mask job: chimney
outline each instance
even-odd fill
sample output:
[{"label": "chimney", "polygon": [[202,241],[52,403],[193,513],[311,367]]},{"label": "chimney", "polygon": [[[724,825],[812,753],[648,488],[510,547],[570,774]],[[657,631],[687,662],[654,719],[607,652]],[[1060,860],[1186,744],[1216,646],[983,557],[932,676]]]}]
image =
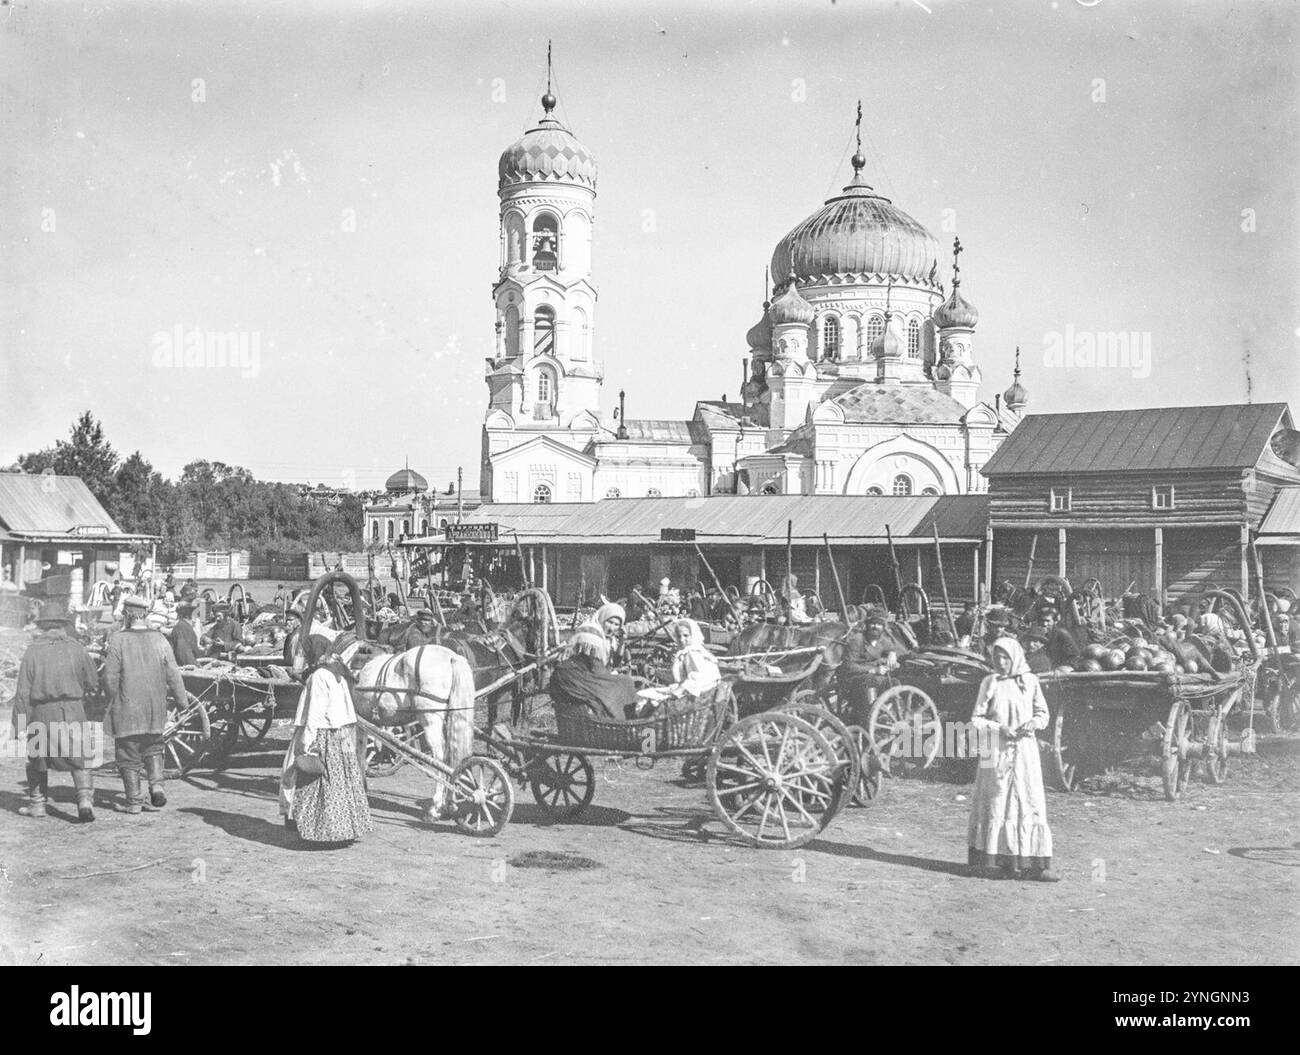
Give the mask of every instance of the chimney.
[{"label": "chimney", "polygon": [[628,433],[625,424],[625,391],[620,389],[619,396],[619,426],[616,432],[616,439],[620,440],[624,440],[628,439]]}]

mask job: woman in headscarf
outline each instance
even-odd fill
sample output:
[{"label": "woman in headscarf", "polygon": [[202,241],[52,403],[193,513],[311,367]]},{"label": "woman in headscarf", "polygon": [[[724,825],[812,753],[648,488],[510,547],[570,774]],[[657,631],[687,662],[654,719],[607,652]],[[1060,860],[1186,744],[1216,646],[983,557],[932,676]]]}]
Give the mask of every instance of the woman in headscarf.
[{"label": "woman in headscarf", "polygon": [[812,621],[806,610],[805,598],[798,588],[796,574],[790,573],[785,578],[783,585],[783,591],[782,600],[787,609],[788,625],[805,625]]},{"label": "woman in headscarf", "polygon": [[354,633],[346,632],[329,641],[314,635],[308,641],[317,664],[300,697],[293,735],[282,766],[280,806],[286,825],[310,843],[350,843],[373,830],[358,745],[356,715],[350,690],[355,680],[348,665],[360,646]]},{"label": "woman in headscarf", "polygon": [[624,625],[627,619],[627,613],[623,606],[615,602],[606,602],[597,609],[591,620],[607,641],[607,654],[604,661],[608,667],[620,667],[624,661]]},{"label": "woman in headscarf", "polygon": [[695,619],[682,618],[673,624],[673,633],[679,647],[674,657],[672,670],[674,681],[671,685],[654,687],[642,690],[636,695],[648,704],[647,711],[652,711],[661,703],[666,702],[669,711],[689,709],[697,705],[701,697],[714,691],[721,682],[721,674],[716,660],[705,644],[702,631]]},{"label": "woman in headscarf", "polygon": [[1009,877],[1054,882],[1060,877],[1051,870],[1052,840],[1048,822],[1036,732],[1048,725],[1049,712],[1037,677],[1029,670],[1023,648],[1014,638],[1000,638],[991,646],[996,673],[983,678],[971,720],[978,736],[980,756],[968,828],[968,865],[983,872],[996,868]]},{"label": "woman in headscarf", "polygon": [[608,669],[609,645],[598,626],[592,623],[584,623],[574,633],[569,642],[569,654],[555,666],[547,689],[557,710],[572,709],[584,710],[600,719],[618,721],[626,719],[636,703],[636,686],[631,676],[618,674]]}]

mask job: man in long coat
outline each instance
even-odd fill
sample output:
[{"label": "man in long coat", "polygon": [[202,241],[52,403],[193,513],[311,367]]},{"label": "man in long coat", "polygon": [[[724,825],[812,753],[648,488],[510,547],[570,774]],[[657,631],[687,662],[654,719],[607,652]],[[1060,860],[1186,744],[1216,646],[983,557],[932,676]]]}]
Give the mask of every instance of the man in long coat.
[{"label": "man in long coat", "polygon": [[178,666],[194,665],[199,661],[199,639],[192,620],[195,605],[191,602],[183,602],[177,606],[178,621],[171,631],[169,638]]},{"label": "man in long coat", "polygon": [[21,719],[25,719],[28,742],[26,770],[28,785],[28,805],[19,809],[23,815],[34,818],[46,817],[49,768],[70,772],[76,792],[79,822],[93,822],[93,772],[87,765],[84,740],[80,746],[72,742],[72,729],[82,738],[88,729],[83,699],[98,689],[99,674],[85,648],[68,633],[69,616],[65,605],[58,601],[43,604],[36,623],[41,632],[26,651],[19,668],[13,706],[13,724],[18,733]]},{"label": "man in long coat", "polygon": [[[109,701],[106,725],[114,739],[116,760],[122,777],[126,800],[123,811],[132,814],[165,806],[163,744],[169,692],[182,708],[187,698],[184,684],[170,644],[160,631],[149,629],[146,620],[148,605],[142,598],[130,597],[124,606],[125,629],[112,636],[105,652],[104,682]],[[150,795],[147,804],[142,794],[142,775],[147,775]]]}]

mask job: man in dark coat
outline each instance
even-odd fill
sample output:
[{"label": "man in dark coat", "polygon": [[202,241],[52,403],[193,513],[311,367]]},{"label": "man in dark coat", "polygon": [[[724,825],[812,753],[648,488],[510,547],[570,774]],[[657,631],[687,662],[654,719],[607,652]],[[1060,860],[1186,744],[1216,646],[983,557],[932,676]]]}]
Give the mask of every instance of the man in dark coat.
[{"label": "man in dark coat", "polygon": [[195,605],[191,602],[183,602],[177,606],[178,621],[169,636],[170,641],[178,666],[188,666],[197,664],[199,656],[199,639],[192,620]]},{"label": "man in dark coat", "polygon": [[434,614],[428,608],[417,611],[414,620],[399,634],[390,640],[390,646],[399,652],[435,643],[436,633]]},{"label": "man in dark coat", "polygon": [[1036,675],[1050,673],[1053,668],[1051,660],[1046,650],[1046,646],[1048,642],[1048,634],[1042,626],[1035,626],[1028,631],[1023,642],[1029,671]]},{"label": "man in dark coat", "polygon": [[24,724],[28,738],[26,771],[29,803],[18,812],[33,818],[45,817],[50,768],[70,772],[76,792],[79,822],[93,822],[93,771],[87,767],[85,738],[89,728],[83,700],[97,690],[99,678],[94,664],[84,647],[68,633],[69,612],[61,602],[45,602],[36,621],[41,633],[26,651],[20,665],[13,704],[13,724],[16,737]]},{"label": "man in dark coat", "polygon": [[861,628],[852,630],[844,640],[845,653],[837,675],[856,724],[865,726],[871,706],[877,695],[891,684],[889,672],[897,667],[899,651],[907,651],[886,632],[887,615],[878,605],[868,605],[865,609]]},{"label": "man in dark coat", "polygon": [[1078,662],[1081,650],[1074,636],[1059,623],[1059,614],[1055,607],[1043,607],[1039,613],[1039,624],[1045,631],[1047,638],[1046,651],[1051,663],[1052,667],[1073,666]]},{"label": "man in dark coat", "polygon": [[[105,656],[104,680],[109,702],[106,724],[115,741],[115,757],[122,777],[126,800],[123,812],[138,815],[142,808],[159,809],[167,804],[163,788],[163,735],[166,725],[167,699],[169,692],[180,708],[188,700],[181,674],[170,645],[160,631],[150,629],[146,622],[148,604],[143,598],[131,597],[124,604],[125,629],[110,637]],[[147,805],[141,792],[142,774],[147,775],[150,793]]]},{"label": "man in dark coat", "polygon": [[223,603],[216,606],[217,619],[209,634],[209,654],[213,656],[223,656],[239,651],[242,647],[242,626],[231,616],[229,605]]}]

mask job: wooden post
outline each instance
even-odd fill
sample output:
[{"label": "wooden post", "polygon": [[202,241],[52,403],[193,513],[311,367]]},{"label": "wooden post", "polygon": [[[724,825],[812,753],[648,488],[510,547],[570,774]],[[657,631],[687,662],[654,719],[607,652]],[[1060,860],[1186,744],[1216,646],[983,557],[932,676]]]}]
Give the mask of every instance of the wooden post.
[{"label": "wooden post", "polygon": [[841,613],[846,626],[852,625],[838,572],[830,545],[828,535],[824,532],[823,539],[835,585]]},{"label": "wooden post", "polygon": [[1058,531],[1058,568],[1057,573],[1059,577],[1066,578],[1066,565],[1067,536],[1066,529],[1062,527]]},{"label": "wooden post", "polygon": [[[785,557],[787,580],[793,574],[792,561],[792,534],[793,522],[791,518],[787,522],[787,531]],[[785,585],[783,582],[783,589]]]},{"label": "wooden post", "polygon": [[26,579],[25,572],[25,554],[26,550],[25,543],[20,543],[19,547],[18,564],[14,578],[16,584],[20,590],[24,588]]},{"label": "wooden post", "polygon": [[909,615],[901,575],[901,568],[893,542],[891,527],[887,522],[885,526],[888,547],[899,609],[904,619],[908,619]]},{"label": "wooden post", "polygon": [[[954,646],[958,639],[954,618],[952,614],[951,606],[942,559],[941,546],[937,529],[937,521],[932,520],[932,531],[934,535],[937,570],[949,626]],[[918,546],[918,565],[920,551]]]},{"label": "wooden post", "polygon": [[1162,614],[1165,608],[1164,585],[1163,552],[1163,527],[1155,527],[1154,532],[1155,554],[1155,574],[1154,578],[1155,600]]},{"label": "wooden post", "polygon": [[1028,560],[1024,586],[1025,590],[1029,589],[1032,579],[1032,572],[1036,554],[1036,549],[1038,537],[1036,532],[1031,542],[1031,547]]},{"label": "wooden post", "polygon": [[922,568],[922,558],[920,546],[916,546],[914,551],[915,559],[915,573],[914,577],[917,585],[924,587]]},{"label": "wooden post", "polygon": [[694,547],[699,560],[710,576],[715,586],[721,595],[728,603],[737,619],[738,623],[743,621],[740,611],[736,604],[731,601],[718,577],[696,542]]},{"label": "wooden post", "polygon": [[980,584],[979,559],[980,553],[979,546],[975,545],[972,551],[972,599],[978,605],[980,601]]},{"label": "wooden post", "polygon": [[[985,567],[984,584],[987,599],[991,604],[992,596],[993,563],[994,551],[994,538],[991,522],[986,528],[984,563]],[[977,593],[976,599],[977,603],[984,599],[984,596]]]},{"label": "wooden post", "polygon": [[814,591],[820,599],[821,590],[820,577],[820,551],[815,551],[814,582]]},{"label": "wooden post", "polygon": [[1264,625],[1265,636],[1270,649],[1276,656],[1278,644],[1272,619],[1272,615],[1268,608],[1265,592],[1264,572],[1261,557],[1257,545],[1251,545],[1254,566],[1259,589],[1260,607],[1260,618]]},{"label": "wooden post", "polygon": [[767,581],[766,551],[765,548],[760,548],[760,579]]},{"label": "wooden post", "polygon": [[546,546],[540,546],[541,568],[541,587],[543,591],[549,593]]},{"label": "wooden post", "polygon": [[1249,601],[1249,596],[1248,552],[1249,546],[1249,524],[1243,523],[1241,527],[1240,544],[1240,590],[1242,597]]}]

